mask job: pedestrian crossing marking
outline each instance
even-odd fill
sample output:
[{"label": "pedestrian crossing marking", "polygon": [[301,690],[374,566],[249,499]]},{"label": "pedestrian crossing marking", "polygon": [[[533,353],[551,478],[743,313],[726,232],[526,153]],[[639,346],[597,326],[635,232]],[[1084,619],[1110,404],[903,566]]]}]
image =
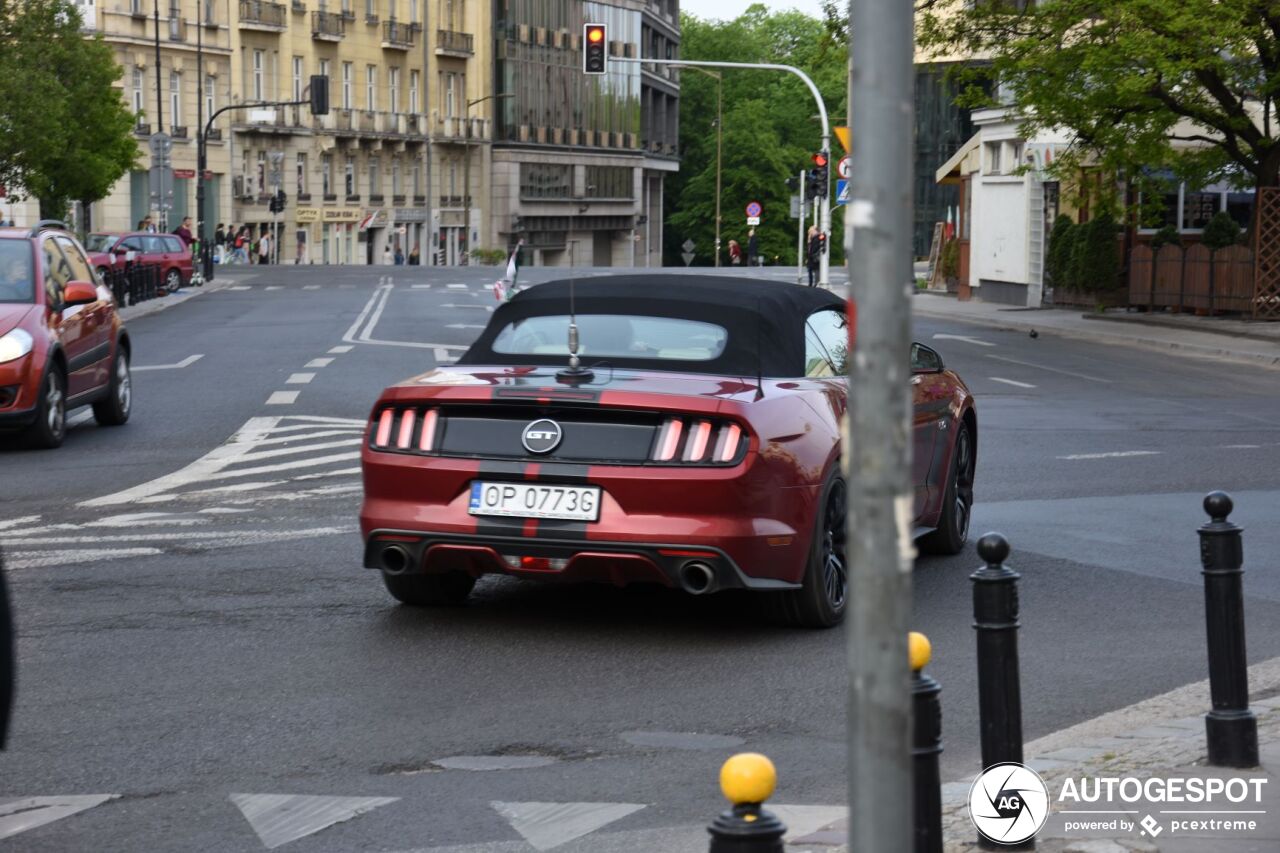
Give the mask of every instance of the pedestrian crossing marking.
[{"label": "pedestrian crossing marking", "polygon": [[581,837],[645,808],[644,804],[579,802],[573,803],[523,802],[511,803],[494,801],[491,805],[529,844],[539,851],[547,851]]},{"label": "pedestrian crossing marking", "polygon": [[87,810],[119,796],[115,794],[31,797],[0,802],[0,839],[7,838],[37,827],[42,826]]},{"label": "pedestrian crossing marking", "polygon": [[273,849],[398,800],[392,797],[351,797],[274,794],[231,794],[230,799],[239,809],[266,848]]}]

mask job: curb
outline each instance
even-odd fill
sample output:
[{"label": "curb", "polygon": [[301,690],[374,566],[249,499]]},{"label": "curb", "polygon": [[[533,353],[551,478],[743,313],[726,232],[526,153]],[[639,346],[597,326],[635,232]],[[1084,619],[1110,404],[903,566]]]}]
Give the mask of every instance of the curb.
[{"label": "curb", "polygon": [[[919,310],[913,302],[913,312],[933,319],[941,319],[991,328],[1019,331],[1034,328],[1042,335],[1133,347],[1150,350],[1169,352],[1190,357],[1227,360],[1270,369],[1280,369],[1280,346],[1275,355],[1246,352],[1208,345],[1194,344],[1099,331],[1091,332],[1083,330],[1036,326],[1027,320],[996,317],[984,317],[966,316],[931,310]],[[1028,314],[1047,309],[1020,309],[1015,313]],[[1201,334],[1221,334],[1216,332],[1201,332]]]},{"label": "curb", "polygon": [[[1131,314],[1083,313],[1082,319],[1121,323],[1127,323],[1133,326],[1147,326],[1227,336],[1280,345],[1280,336],[1260,334],[1256,332],[1197,328],[1190,324],[1160,318],[1141,313]],[[1133,319],[1138,316],[1142,319]]]},{"label": "curb", "polygon": [[127,322],[149,316],[184,303],[203,294],[215,292],[227,286],[235,283],[233,279],[226,278],[217,279],[212,283],[197,287],[187,286],[183,288],[175,295],[160,297],[148,300],[140,304],[118,309],[118,313],[122,320]]}]

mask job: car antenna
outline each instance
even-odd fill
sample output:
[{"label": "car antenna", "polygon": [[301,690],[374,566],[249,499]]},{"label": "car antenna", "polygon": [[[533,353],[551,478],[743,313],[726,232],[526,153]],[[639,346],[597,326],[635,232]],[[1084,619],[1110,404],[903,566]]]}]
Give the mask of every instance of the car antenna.
[{"label": "car antenna", "polygon": [[557,372],[556,377],[558,381],[568,384],[577,384],[589,382],[595,378],[592,369],[582,367],[578,353],[579,345],[579,332],[576,322],[575,277],[571,271],[569,283],[570,319],[568,334],[569,366]]},{"label": "car antenna", "polygon": [[756,332],[756,336],[757,340],[756,345],[757,377],[757,388],[756,401],[764,397],[762,369],[760,317],[762,309],[761,302],[759,295],[757,293]]}]

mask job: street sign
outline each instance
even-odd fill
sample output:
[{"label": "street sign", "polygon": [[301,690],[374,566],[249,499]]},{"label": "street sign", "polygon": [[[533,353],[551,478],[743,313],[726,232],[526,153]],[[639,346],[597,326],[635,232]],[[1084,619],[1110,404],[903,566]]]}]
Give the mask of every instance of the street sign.
[{"label": "street sign", "polygon": [[690,266],[696,255],[692,252],[683,252],[682,257],[686,265],[686,266]]},{"label": "street sign", "polygon": [[760,203],[756,201],[752,201],[747,204],[745,210],[746,216],[749,218],[757,218],[761,216],[762,212],[762,207]]},{"label": "street sign", "polygon": [[167,162],[172,148],[172,140],[169,135],[161,132],[152,134],[149,140],[149,145],[153,161],[159,160],[163,162]]},{"label": "street sign", "polygon": [[851,177],[852,165],[850,156],[847,155],[839,160],[837,168],[837,173],[839,178],[848,179]]},{"label": "street sign", "polygon": [[808,205],[805,203],[800,195],[792,195],[790,198],[790,219],[802,219],[806,217]]},{"label": "street sign", "polygon": [[684,253],[691,253],[694,249],[696,244],[690,239],[686,239],[681,247]]},{"label": "street sign", "polygon": [[850,181],[842,179],[837,181],[836,192],[836,205],[847,205],[850,201]]},{"label": "street sign", "polygon": [[687,266],[690,266],[695,256],[694,249],[696,244],[690,239],[686,239],[681,246],[682,250],[682,258]]},{"label": "street sign", "polygon": [[251,109],[249,112],[249,122],[274,123],[276,118],[276,111],[273,109]]},{"label": "street sign", "polygon": [[851,153],[850,132],[848,127],[834,127],[833,130],[842,147],[847,153]]},{"label": "street sign", "polygon": [[760,216],[749,216],[746,221],[748,226],[758,226],[760,223]]}]

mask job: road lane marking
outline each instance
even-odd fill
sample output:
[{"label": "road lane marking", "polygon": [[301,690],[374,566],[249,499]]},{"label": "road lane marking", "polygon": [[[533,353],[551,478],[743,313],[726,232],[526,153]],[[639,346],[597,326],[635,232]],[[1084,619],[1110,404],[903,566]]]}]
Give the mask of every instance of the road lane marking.
[{"label": "road lane marking", "polygon": [[341,447],[350,447],[359,440],[357,436],[349,436],[340,440],[308,444],[294,447],[286,447],[263,451],[253,451],[242,456],[241,460],[245,462],[256,462],[265,459],[321,450],[329,450]]},{"label": "road lane marking", "polygon": [[972,337],[960,335],[944,334],[941,333],[932,335],[933,340],[954,340],[985,347],[994,347],[996,344]]},{"label": "road lane marking", "polygon": [[1032,384],[999,377],[989,377],[990,381],[1007,384],[1013,386],[1026,389],[1033,389],[1037,387],[1036,385]]},{"label": "road lane marking", "polygon": [[413,289],[431,289],[432,285],[430,284],[414,284],[410,286]]},{"label": "road lane marking", "polygon": [[340,346],[335,346],[329,349],[327,353],[334,354],[344,354],[349,352],[355,347],[348,345],[342,345]]},{"label": "road lane marking", "polygon": [[1056,457],[1061,460],[1088,460],[1114,458],[1124,458],[1157,455],[1161,455],[1161,451],[1134,450],[1134,451],[1107,452],[1084,454],[1076,454]]},{"label": "road lane marking", "polygon": [[134,548],[66,549],[47,551],[14,551],[9,553],[6,562],[6,569],[25,569],[55,567],[127,558],[134,558],[161,555],[163,550],[153,547]]},{"label": "road lane marking", "polygon": [[55,536],[25,539],[21,538],[4,539],[0,541],[8,547],[25,546],[39,546],[47,544],[63,544],[68,545],[143,542],[158,542],[174,544],[199,540],[211,540],[280,539],[303,538],[310,536],[333,535],[347,532],[355,526],[323,526],[306,529],[280,530],[249,530],[232,533],[225,531],[184,531],[179,538],[172,533],[118,534],[93,536],[83,535]]},{"label": "road lane marking", "polygon": [[270,291],[274,291],[284,289],[283,286],[267,286],[264,290]]},{"label": "road lane marking", "polygon": [[1262,445],[1252,444],[1235,444],[1231,445],[1223,445],[1221,449],[1260,449]]},{"label": "road lane marking", "polygon": [[645,808],[644,804],[575,802],[567,803],[530,802],[494,802],[489,804],[537,851],[547,851],[581,837]]},{"label": "road lane marking", "polygon": [[0,839],[7,838],[37,827],[42,826],[87,810],[120,796],[116,794],[95,794],[66,796],[32,797],[11,800],[0,806]]},{"label": "road lane marking", "polygon": [[223,289],[233,291],[247,291],[252,289],[252,286],[246,285],[239,285],[237,286],[230,286]]},{"label": "road lane marking", "polygon": [[295,403],[300,392],[296,391],[274,391],[266,401],[266,405],[290,405]]},{"label": "road lane marking", "polygon": [[317,358],[313,359],[304,365],[304,368],[324,368],[335,360],[332,358],[324,357],[322,358]]},{"label": "road lane marking", "polygon": [[317,374],[314,373],[292,373],[286,381],[286,384],[307,384],[311,382]]},{"label": "road lane marking", "polygon": [[445,286],[449,289],[456,290],[467,290],[467,285],[463,283],[450,283]]},{"label": "road lane marking", "polygon": [[987,357],[1009,363],[1021,365],[1059,374],[1101,383],[1106,384],[1111,384],[1112,380],[1052,367],[988,353]]},{"label": "road lane marking", "polygon": [[132,366],[130,369],[135,372],[140,371],[159,370],[180,369],[188,367],[204,357],[204,354],[194,354],[174,364],[138,366]]},{"label": "road lane marking", "polygon": [[40,519],[40,515],[30,515],[11,519],[4,520],[0,520],[0,531],[36,522]]},{"label": "road lane marking", "polygon": [[310,285],[304,285],[302,289],[305,290],[317,290],[321,288],[321,285],[312,284]]},{"label": "road lane marking", "polygon": [[472,324],[467,324],[458,323],[454,324],[448,324],[445,328],[456,329],[483,329],[484,325]]},{"label": "road lane marking", "polygon": [[342,339],[348,343],[364,343],[378,345],[428,349],[434,350],[438,363],[442,360],[439,354],[467,350],[466,346],[406,341],[390,341],[372,338],[372,333],[380,319],[389,297],[393,284],[386,283],[380,285],[368,301]]},{"label": "road lane marking", "polygon": [[315,833],[335,824],[346,821],[385,805],[396,802],[400,798],[386,797],[352,797],[275,794],[231,794],[230,799],[238,808],[266,848],[272,849]]}]

